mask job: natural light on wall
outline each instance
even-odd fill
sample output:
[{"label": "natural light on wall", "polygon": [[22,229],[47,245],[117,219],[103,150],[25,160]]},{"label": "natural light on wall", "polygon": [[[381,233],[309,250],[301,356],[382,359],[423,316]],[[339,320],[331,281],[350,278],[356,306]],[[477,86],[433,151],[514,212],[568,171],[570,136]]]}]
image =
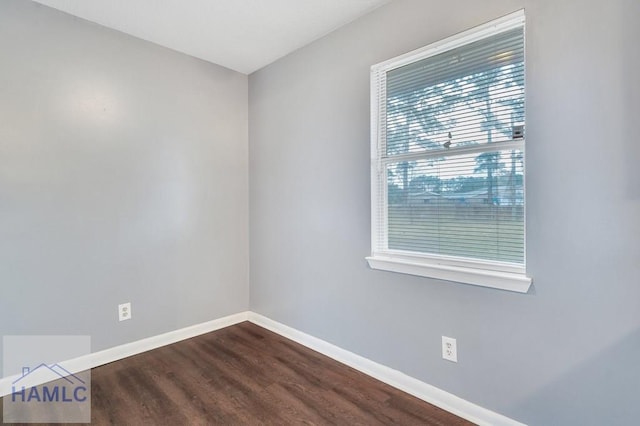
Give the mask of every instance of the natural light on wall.
[{"label": "natural light on wall", "polygon": [[96,126],[103,126],[116,124],[121,120],[123,115],[121,102],[115,88],[105,82],[97,80],[81,80],[79,79],[65,88],[61,110],[65,112],[69,119],[74,121],[76,124],[82,124]]},{"label": "natural light on wall", "polygon": [[525,91],[524,12],[520,11],[413,52],[372,67],[372,255],[366,259],[373,268],[522,292],[527,292],[532,280],[525,273]]}]

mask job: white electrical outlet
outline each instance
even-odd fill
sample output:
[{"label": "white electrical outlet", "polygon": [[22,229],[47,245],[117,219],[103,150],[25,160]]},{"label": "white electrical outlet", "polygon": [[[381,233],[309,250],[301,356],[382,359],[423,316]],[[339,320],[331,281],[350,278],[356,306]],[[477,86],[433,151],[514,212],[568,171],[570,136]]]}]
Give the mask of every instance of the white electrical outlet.
[{"label": "white electrical outlet", "polygon": [[453,362],[457,362],[457,346],[456,339],[450,337],[442,336],[442,355],[443,359],[448,360]]},{"label": "white electrical outlet", "polygon": [[119,321],[130,320],[132,315],[131,310],[131,304],[132,303],[128,302],[123,304],[119,304],[118,307]]}]

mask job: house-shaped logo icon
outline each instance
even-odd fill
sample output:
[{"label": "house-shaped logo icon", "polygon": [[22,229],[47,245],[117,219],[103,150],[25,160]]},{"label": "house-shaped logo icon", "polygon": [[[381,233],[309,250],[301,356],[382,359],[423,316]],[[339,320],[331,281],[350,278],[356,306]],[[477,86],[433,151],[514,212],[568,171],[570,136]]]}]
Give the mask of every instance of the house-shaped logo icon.
[{"label": "house-shaped logo icon", "polygon": [[46,383],[56,380],[63,379],[66,383],[64,384],[75,385],[84,384],[84,381],[58,364],[54,364],[48,365],[43,363],[33,368],[27,367],[23,367],[21,377],[12,382],[13,385],[30,386]]}]

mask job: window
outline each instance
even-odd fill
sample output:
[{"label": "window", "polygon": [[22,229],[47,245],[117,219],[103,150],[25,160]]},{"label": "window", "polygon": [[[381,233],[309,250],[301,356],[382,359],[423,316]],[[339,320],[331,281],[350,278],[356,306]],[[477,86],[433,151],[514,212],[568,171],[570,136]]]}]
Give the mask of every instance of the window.
[{"label": "window", "polygon": [[532,280],[525,275],[525,108],[524,13],[520,11],[424,48],[372,67],[372,254],[367,259],[372,268],[523,292],[527,292]]}]

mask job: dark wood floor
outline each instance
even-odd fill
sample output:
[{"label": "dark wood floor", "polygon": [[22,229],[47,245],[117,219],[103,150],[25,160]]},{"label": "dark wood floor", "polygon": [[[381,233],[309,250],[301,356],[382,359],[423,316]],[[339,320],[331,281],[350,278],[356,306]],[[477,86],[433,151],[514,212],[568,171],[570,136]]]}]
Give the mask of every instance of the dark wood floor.
[{"label": "dark wood floor", "polygon": [[298,344],[250,323],[246,322],[112,363],[92,370],[92,423],[102,425],[313,425],[466,425],[470,423]]}]

